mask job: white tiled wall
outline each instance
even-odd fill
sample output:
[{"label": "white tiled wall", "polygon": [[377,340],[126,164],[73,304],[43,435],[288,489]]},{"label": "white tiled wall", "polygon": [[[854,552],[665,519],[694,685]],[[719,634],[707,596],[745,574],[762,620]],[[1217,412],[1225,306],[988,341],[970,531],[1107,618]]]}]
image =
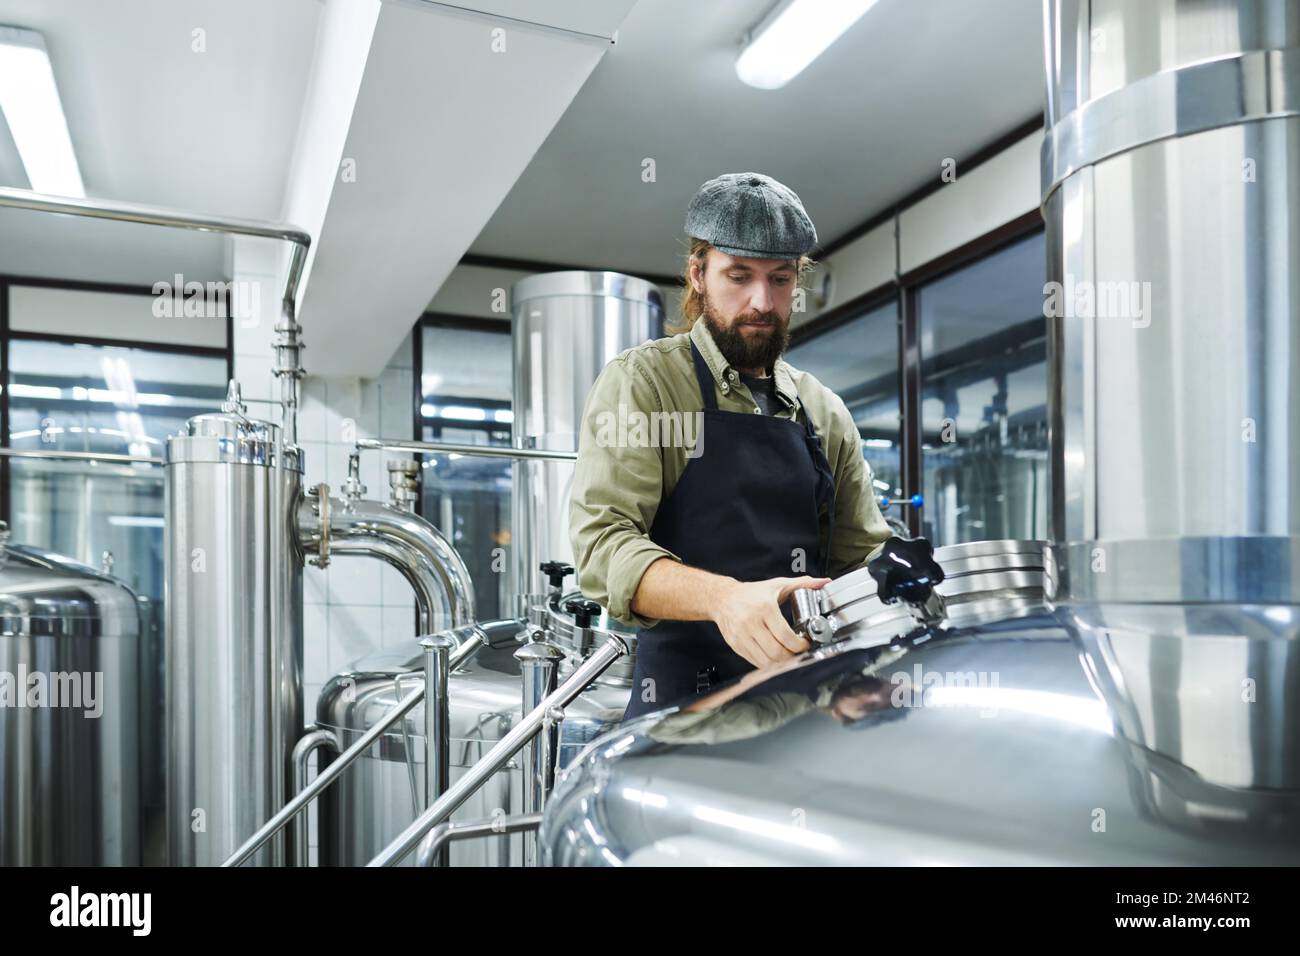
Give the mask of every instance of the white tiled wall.
[{"label": "white tiled wall", "polygon": [[[304,722],[312,724],[320,691],[330,676],[361,656],[411,639],[417,634],[412,590],[399,573],[373,558],[339,557],[324,571],[310,564],[304,567]],[[355,438],[378,437],[407,439],[414,438],[412,336],[408,335],[377,380],[306,378],[302,381],[298,439],[304,451],[304,488],[326,482],[336,495],[347,475],[347,461]],[[258,322],[235,326],[235,376],[240,382],[251,416],[273,419],[279,414],[274,406],[260,402],[278,397],[278,385],[272,374],[273,359],[270,343],[274,320],[264,315]],[[388,498],[386,459],[400,455],[371,451],[362,454],[362,478],[369,498],[382,501]],[[316,861],[316,823],[313,803],[310,823],[312,863]],[[304,363],[310,371],[310,334],[304,329]],[[265,289],[274,288],[274,280],[268,280]]]}]

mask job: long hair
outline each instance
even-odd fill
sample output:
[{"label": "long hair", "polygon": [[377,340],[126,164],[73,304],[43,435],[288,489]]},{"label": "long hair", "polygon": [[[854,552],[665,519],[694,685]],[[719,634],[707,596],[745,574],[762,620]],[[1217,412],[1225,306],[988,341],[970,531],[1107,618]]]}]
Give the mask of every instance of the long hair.
[{"label": "long hair", "polygon": [[[691,264],[698,261],[702,271],[706,266],[708,252],[714,246],[706,240],[691,236],[682,274],[682,292],[680,298],[680,321],[666,325],[666,330],[672,334],[689,331],[704,311],[705,302],[703,293],[696,291],[690,280]],[[806,255],[801,255],[796,262],[796,288],[801,287],[804,279],[816,263],[813,259]]]}]

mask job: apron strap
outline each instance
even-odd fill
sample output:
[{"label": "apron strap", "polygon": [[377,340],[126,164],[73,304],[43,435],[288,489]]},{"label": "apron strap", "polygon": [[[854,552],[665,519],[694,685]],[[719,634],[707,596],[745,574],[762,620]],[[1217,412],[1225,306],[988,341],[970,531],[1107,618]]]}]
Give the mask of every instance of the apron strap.
[{"label": "apron strap", "polygon": [[819,477],[819,485],[817,495],[817,505],[819,509],[824,502],[826,505],[828,518],[826,540],[822,555],[821,575],[828,574],[835,518],[836,497],[834,476],[820,438],[816,433],[806,407],[801,400],[800,405],[803,416],[808,449]]},{"label": "apron strap", "polygon": [[716,411],[718,407],[715,391],[715,381],[711,372],[701,353],[692,340],[691,349],[695,373],[701,392],[704,409],[711,411]]}]

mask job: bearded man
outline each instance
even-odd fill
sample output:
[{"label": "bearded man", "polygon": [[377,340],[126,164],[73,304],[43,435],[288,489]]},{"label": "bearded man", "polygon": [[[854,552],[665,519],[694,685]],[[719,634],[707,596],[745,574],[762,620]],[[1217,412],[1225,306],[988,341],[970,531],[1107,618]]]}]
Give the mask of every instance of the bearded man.
[{"label": "bearded man", "polygon": [[[810,649],[809,643],[792,629],[788,599],[797,588],[819,588],[834,577],[862,566],[891,534],[876,503],[855,422],[842,400],[810,374],[783,362],[796,289],[817,243],[816,229],[795,192],[770,177],[748,172],[723,175],[704,184],[688,205],[685,231],[691,240],[684,275],[681,331],[623,352],[606,366],[587,399],[570,506],[570,533],[581,590],[615,618],[638,629],[632,694],[624,719],[681,703],[759,667],[771,666]],[[694,441],[664,442],[643,429],[614,442],[599,423],[634,411],[656,422],[694,416],[699,427],[672,430]]]}]

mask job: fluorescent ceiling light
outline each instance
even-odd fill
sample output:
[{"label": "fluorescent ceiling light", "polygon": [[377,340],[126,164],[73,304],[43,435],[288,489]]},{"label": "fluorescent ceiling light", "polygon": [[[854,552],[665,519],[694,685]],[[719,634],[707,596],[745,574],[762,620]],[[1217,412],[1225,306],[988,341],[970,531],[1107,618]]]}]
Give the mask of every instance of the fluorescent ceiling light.
[{"label": "fluorescent ceiling light", "polygon": [[84,188],[53,73],[42,35],[35,31],[0,25],[0,106],[20,156],[32,189],[47,194],[85,198]]},{"label": "fluorescent ceiling light", "polygon": [[735,68],[740,79],[749,85],[764,89],[779,89],[802,71],[875,4],[877,0],[787,0],[775,8],[747,35]]}]

